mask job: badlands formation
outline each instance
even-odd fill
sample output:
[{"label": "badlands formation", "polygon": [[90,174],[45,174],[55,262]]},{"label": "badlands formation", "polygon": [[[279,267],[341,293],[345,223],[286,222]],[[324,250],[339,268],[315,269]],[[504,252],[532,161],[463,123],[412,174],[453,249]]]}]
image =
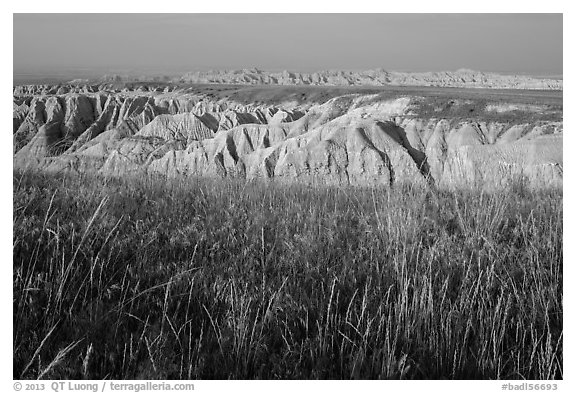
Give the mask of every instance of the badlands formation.
[{"label": "badlands formation", "polygon": [[[111,176],[140,175],[199,176],[340,185],[392,185],[405,182],[436,186],[468,186],[497,187],[519,178],[534,186],[562,186],[562,92],[506,91],[497,90],[422,88],[418,90],[315,87],[188,85],[181,83],[115,83],[88,84],[15,86],[13,92],[13,160],[15,168],[33,168],[53,172],[88,172]],[[219,80],[208,74],[188,74],[182,78],[191,83],[239,82],[224,73]],[[533,80],[531,88],[562,89],[561,81]],[[326,76],[297,77],[303,82],[345,84]],[[447,85],[467,84],[466,79],[447,79]],[[268,73],[258,84],[275,77]],[[275,83],[283,84],[286,79],[277,79]]]},{"label": "badlands formation", "polygon": [[[284,71],[278,72],[263,71],[256,68],[238,70],[216,70],[189,72],[179,77],[159,76],[144,76],[136,77],[128,75],[123,76],[115,74],[106,75],[98,81],[105,83],[119,83],[127,80],[143,82],[162,82],[198,84],[268,85],[299,86],[307,85],[318,86],[422,86],[445,87],[519,89],[562,90],[564,82],[560,79],[540,78],[518,75],[504,75],[463,69],[456,71],[411,73],[391,71],[380,69],[364,71],[352,71],[332,70],[309,73]],[[78,79],[69,82],[73,84],[86,84],[88,80]]]},{"label": "badlands formation", "polygon": [[554,79],[541,79],[528,76],[495,74],[463,69],[453,72],[434,72],[412,73],[389,71],[381,69],[362,71],[322,71],[311,73],[305,73],[284,71],[280,72],[268,72],[254,68],[241,70],[222,70],[188,73],[182,76],[178,81],[192,83],[256,84],[301,85],[363,86],[383,86],[387,85],[404,86],[467,87],[518,89],[546,89],[561,90],[563,86],[562,80]]}]

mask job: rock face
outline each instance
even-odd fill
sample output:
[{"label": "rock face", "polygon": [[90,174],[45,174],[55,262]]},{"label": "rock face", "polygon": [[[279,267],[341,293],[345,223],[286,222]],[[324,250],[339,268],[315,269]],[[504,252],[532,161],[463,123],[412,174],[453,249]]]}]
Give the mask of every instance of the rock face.
[{"label": "rock face", "polygon": [[[360,71],[326,70],[311,73],[286,71],[278,72],[263,71],[256,68],[237,70],[216,70],[189,72],[179,77],[124,75],[106,75],[96,80],[78,79],[69,81],[63,85],[25,85],[17,86],[14,93],[20,96],[24,95],[82,93],[109,92],[114,90],[148,92],[170,92],[179,84],[271,85],[294,86],[310,85],[317,86],[420,86],[474,88],[557,90],[563,90],[563,80],[556,78],[543,78],[520,75],[506,75],[463,69],[455,71],[411,73],[391,71],[380,69]],[[135,89],[130,86],[135,83],[140,83]]]},{"label": "rock face", "polygon": [[[398,182],[436,186],[465,186],[498,187],[520,178],[535,186],[562,186],[562,106],[495,102],[405,95],[390,97],[377,94],[355,93],[339,95],[324,102],[280,105],[254,104],[247,105],[228,99],[214,99],[207,95],[179,91],[133,90],[109,92],[101,90],[83,93],[43,87],[36,89],[15,89],[13,110],[14,166],[21,168],[31,167],[49,171],[96,172],[104,175],[121,176],[128,174],[158,174],[166,176],[207,176],[318,184],[392,186]],[[324,76],[316,75],[313,79],[321,81]],[[474,113],[474,117],[460,115]]]},{"label": "rock face", "polygon": [[562,80],[556,79],[540,79],[527,76],[505,75],[468,70],[460,70],[453,72],[438,72],[414,73],[392,72],[380,69],[365,71],[321,71],[313,73],[287,72],[267,72],[255,68],[240,70],[215,70],[199,72],[191,72],[181,76],[180,81],[191,83],[249,84],[254,85],[268,84],[277,85],[320,85],[343,86],[381,86],[385,85],[406,86],[466,87],[498,88],[515,89],[548,89],[561,90],[563,86]]}]

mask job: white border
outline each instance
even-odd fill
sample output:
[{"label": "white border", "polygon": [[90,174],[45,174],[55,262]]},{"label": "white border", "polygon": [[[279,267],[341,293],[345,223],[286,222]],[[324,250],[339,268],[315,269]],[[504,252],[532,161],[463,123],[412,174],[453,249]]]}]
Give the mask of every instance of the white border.
[{"label": "white border", "polygon": [[[301,0],[274,2],[267,0],[240,1],[222,0],[215,2],[193,2],[179,0],[167,2],[121,2],[117,0],[101,0],[90,2],[67,0],[56,3],[39,0],[27,0],[1,6],[8,9],[1,15],[2,41],[2,52],[6,57],[2,63],[2,117],[7,128],[11,101],[13,52],[12,48],[13,24],[12,13],[25,12],[43,13],[62,12],[147,12],[167,13],[178,12],[220,12],[224,10],[229,13],[262,12],[298,12],[315,13],[336,12],[359,13],[366,12],[401,13],[405,12],[438,13],[470,12],[475,13],[493,12],[514,13],[523,12],[564,13],[564,70],[569,70],[564,76],[564,99],[568,109],[564,111],[564,146],[568,153],[575,144],[573,106],[572,79],[570,71],[574,69],[573,52],[568,45],[574,36],[574,14],[566,1],[555,0],[524,2],[485,0],[471,4],[460,1],[434,1],[416,0],[401,2],[381,2],[362,0],[351,2],[337,2]],[[244,382],[198,381],[196,391],[233,389],[240,392],[265,391],[324,390],[337,392],[357,389],[378,391],[391,390],[482,392],[501,390],[501,383],[493,381],[282,381]],[[12,265],[11,260],[12,240],[12,198],[11,194],[12,174],[12,139],[7,129],[2,132],[2,169],[0,173],[3,191],[0,207],[0,248],[3,261],[0,274],[2,278],[0,301],[5,321],[2,325],[0,348],[2,370],[1,391],[12,392]],[[574,360],[574,289],[570,284],[574,276],[574,241],[569,241],[565,250],[564,275],[565,279],[564,358],[564,381],[557,381],[560,391],[576,391]],[[573,228],[575,209],[571,203],[576,197],[573,177],[574,171],[574,160],[569,153],[565,159],[564,181],[565,201],[565,239],[576,238]],[[51,39],[51,37],[38,37],[38,39]]]}]

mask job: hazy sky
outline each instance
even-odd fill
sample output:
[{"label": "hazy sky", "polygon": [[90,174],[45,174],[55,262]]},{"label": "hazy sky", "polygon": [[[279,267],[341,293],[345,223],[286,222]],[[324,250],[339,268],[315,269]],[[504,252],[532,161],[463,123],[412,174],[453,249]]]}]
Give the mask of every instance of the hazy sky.
[{"label": "hazy sky", "polygon": [[353,70],[383,68],[388,70],[421,71],[455,70],[461,68],[489,71],[549,74],[562,74],[562,14],[14,14],[14,72],[68,70],[76,68],[99,70],[126,69],[154,72],[172,72],[213,68],[243,68],[256,67],[267,70],[313,71],[323,69],[338,69]]}]

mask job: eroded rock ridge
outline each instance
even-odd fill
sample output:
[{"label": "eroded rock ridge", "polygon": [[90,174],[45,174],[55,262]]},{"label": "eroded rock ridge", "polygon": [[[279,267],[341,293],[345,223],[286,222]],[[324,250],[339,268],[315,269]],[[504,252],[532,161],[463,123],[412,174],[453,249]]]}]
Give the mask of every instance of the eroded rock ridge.
[{"label": "eroded rock ridge", "polygon": [[21,86],[14,89],[13,126],[14,166],[20,168],[37,168],[48,171],[92,172],[115,176],[130,174],[158,174],[166,176],[202,176],[343,185],[393,185],[399,181],[437,186],[482,185],[498,186],[520,177],[531,184],[541,186],[562,186],[562,106],[465,99],[454,99],[406,95],[391,96],[353,92],[333,97],[322,102],[287,102],[276,105],[261,103],[248,104],[172,87],[122,89],[50,86]]}]

